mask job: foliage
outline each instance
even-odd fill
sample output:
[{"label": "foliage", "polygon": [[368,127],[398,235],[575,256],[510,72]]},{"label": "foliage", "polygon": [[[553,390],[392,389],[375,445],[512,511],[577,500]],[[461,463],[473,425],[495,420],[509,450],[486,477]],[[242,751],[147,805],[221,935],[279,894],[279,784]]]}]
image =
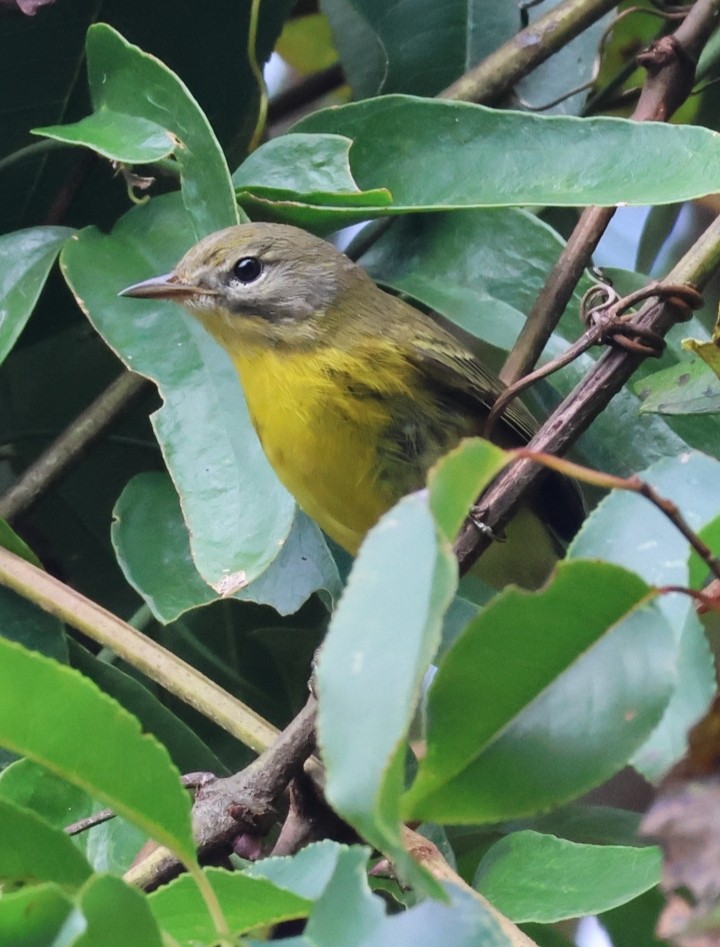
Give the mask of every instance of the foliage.
[{"label": "foliage", "polygon": [[[262,455],[230,360],[195,322],[170,303],[119,299],[121,288],[170,268],[199,237],[247,218],[291,222],[325,236],[354,223],[383,219],[361,234],[354,251],[376,281],[459,325],[497,364],[511,347],[562,245],[575,209],[591,204],[653,204],[638,254],[649,270],[677,239],[661,210],[720,190],[720,141],[713,130],[712,88],[683,112],[686,125],[633,124],[612,96],[632,72],[631,50],[665,27],[636,12],[611,31],[592,92],[570,96],[546,115],[508,108],[548,101],[592,76],[593,60],[611,15],[600,19],[519,84],[499,109],[441,99],[438,93],[517,32],[520,14],[505,0],[320,0],[322,21],[293,19],[291,0],[142,5],[134,0],[59,0],[35,13],[0,16],[0,50],[13,83],[4,83],[0,272],[1,482],[8,489],[62,431],[80,432],[76,417],[126,368],[149,380],[82,457],[22,510],[5,494],[0,546],[47,571],[138,629],[201,672],[274,725],[284,726],[303,705],[314,651],[325,635],[315,671],[326,800],[367,845],[321,840],[290,856],[235,863],[235,871],[197,866],[182,771],[237,772],[265,738],[241,744],[203,698],[167,694],[159,668],[97,646],[105,614],[74,620],[71,607],[42,598],[36,582],[12,582],[15,557],[0,560],[0,744],[7,752],[1,777],[0,942],[16,944],[214,944],[220,936],[257,938],[287,921],[292,944],[557,944],[555,921],[603,912],[619,945],[640,925],[649,944],[660,851],[641,842],[630,814],[581,799],[628,765],[655,782],[683,756],[688,728],[704,711],[715,689],[713,658],[690,598],[661,590],[708,580],[685,538],[637,493],[612,493],[596,505],[547,586],[534,594],[459,584],[451,545],[468,507],[508,460],[502,450],[468,441],[433,470],[427,489],[404,499],[373,528],[352,564],[295,505]],[[720,516],[717,382],[707,350],[699,359],[680,343],[685,334],[707,343],[713,326],[708,306],[671,335],[659,364],[641,370],[578,443],[577,458],[616,475],[640,472],[699,531]],[[349,86],[332,90],[290,129],[253,148],[261,97],[255,72],[277,44],[309,73],[333,63],[329,24]],[[148,838],[168,847],[189,871],[148,896],[121,879]],[[469,886],[439,881],[408,854],[403,823],[418,822]],[[540,384],[531,399],[540,412],[557,403],[594,363],[588,354]],[[578,335],[577,308],[592,279],[585,274],[545,352],[551,358]],[[69,840],[62,828],[97,811],[102,802],[119,816]],[[400,879],[369,883],[370,845],[392,860]],[[621,291],[646,282],[639,266],[612,274]],[[700,62],[704,77],[715,74],[712,41]],[[507,920],[529,925],[528,940]]]}]

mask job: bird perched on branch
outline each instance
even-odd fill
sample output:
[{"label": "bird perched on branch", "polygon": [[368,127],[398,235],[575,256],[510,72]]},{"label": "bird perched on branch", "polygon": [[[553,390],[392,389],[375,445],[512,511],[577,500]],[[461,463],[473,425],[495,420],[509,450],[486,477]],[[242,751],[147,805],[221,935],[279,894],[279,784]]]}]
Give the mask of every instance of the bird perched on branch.
[{"label": "bird perched on branch", "polygon": [[[490,407],[504,386],[457,336],[420,310],[377,287],[364,270],[330,244],[295,227],[261,222],[227,228],[203,239],[186,253],[172,272],[128,287],[121,295],[180,302],[228,352],[240,376],[252,421],[266,454],[281,481],[328,535],[354,555],[366,531],[402,496],[423,486],[429,467],[465,437],[480,435]],[[570,538],[582,518],[582,503],[574,483],[550,473],[508,527],[508,542],[493,543],[478,563],[478,574],[496,587],[514,581],[529,588],[542,583],[561,550],[557,537]],[[493,441],[504,447],[526,443],[537,426],[533,417],[517,400],[506,409],[494,430]]]}]

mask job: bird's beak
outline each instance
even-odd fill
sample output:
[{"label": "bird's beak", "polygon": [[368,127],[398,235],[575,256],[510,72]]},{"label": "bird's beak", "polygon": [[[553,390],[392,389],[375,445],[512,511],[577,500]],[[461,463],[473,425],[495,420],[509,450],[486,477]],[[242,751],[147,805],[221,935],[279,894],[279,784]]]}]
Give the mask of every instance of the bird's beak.
[{"label": "bird's beak", "polygon": [[213,295],[213,291],[195,285],[184,283],[173,272],[160,276],[154,277],[132,285],[119,292],[118,296],[151,299],[159,299],[178,300],[198,295]]}]

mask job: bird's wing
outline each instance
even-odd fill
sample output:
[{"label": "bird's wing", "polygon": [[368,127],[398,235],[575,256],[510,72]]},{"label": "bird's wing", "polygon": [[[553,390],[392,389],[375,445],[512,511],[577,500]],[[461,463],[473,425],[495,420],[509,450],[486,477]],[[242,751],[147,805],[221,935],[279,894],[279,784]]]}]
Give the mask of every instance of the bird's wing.
[{"label": "bird's wing", "polygon": [[[409,353],[410,358],[425,376],[455,400],[464,402],[478,411],[478,417],[481,421],[505,387],[498,377],[483,366],[476,356],[449,334],[439,328],[437,333],[431,332],[418,333],[415,337]],[[504,428],[514,442],[527,442],[537,430],[537,421],[523,403],[515,398],[504,411],[502,417],[498,422],[500,429]]]},{"label": "bird's wing", "polygon": [[[408,357],[416,364],[420,371],[452,401],[466,404],[478,413],[478,432],[482,433],[482,420],[505,386],[491,371],[487,370],[469,350],[441,327],[437,331],[422,324],[422,332],[415,326],[412,345]],[[552,472],[547,474],[535,496],[535,503],[553,530],[566,541],[573,536],[584,518],[585,510],[581,493],[575,481]],[[501,446],[511,446],[527,442],[537,430],[538,422],[523,403],[516,399],[505,410],[495,426],[493,437]]]}]

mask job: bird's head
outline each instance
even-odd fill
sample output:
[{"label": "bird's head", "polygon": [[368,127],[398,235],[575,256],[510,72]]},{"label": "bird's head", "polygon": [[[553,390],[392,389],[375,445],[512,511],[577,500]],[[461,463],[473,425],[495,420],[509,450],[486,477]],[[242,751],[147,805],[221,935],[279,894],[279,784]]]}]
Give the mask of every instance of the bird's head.
[{"label": "bird's head", "polygon": [[355,293],[357,285],[374,285],[359,267],[327,242],[292,226],[263,223],[252,223],[229,228],[207,236],[189,250],[170,273],[135,284],[122,291],[120,295],[151,299],[167,299],[181,303],[223,342],[265,341],[269,344],[307,344],[321,338],[331,310],[335,315],[346,292]]}]

